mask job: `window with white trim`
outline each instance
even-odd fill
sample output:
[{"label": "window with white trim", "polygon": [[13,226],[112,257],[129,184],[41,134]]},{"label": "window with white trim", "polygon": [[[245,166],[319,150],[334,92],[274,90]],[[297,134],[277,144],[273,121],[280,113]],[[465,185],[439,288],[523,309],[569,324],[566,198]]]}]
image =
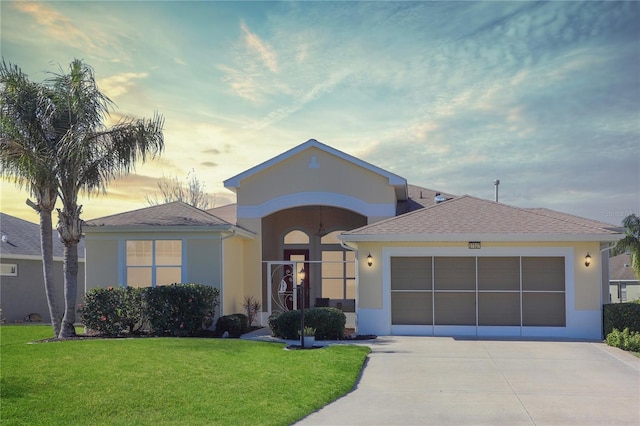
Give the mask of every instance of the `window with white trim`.
[{"label": "window with white trim", "polygon": [[126,243],[126,282],[127,286],[136,287],[152,287],[177,283],[181,283],[182,271],[182,240],[128,240]]}]

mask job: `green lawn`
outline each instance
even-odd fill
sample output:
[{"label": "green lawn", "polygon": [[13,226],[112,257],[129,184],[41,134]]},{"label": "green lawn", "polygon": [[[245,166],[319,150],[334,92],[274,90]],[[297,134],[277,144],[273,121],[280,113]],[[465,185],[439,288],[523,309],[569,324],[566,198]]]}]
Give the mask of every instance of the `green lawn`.
[{"label": "green lawn", "polygon": [[333,346],[325,349],[286,351],[281,344],[225,339],[158,338],[86,340],[28,344],[33,341],[52,336],[52,328],[43,326],[0,326],[0,421],[2,425],[109,425],[175,424],[186,425],[211,424],[289,425],[353,389],[369,348],[360,346]]}]

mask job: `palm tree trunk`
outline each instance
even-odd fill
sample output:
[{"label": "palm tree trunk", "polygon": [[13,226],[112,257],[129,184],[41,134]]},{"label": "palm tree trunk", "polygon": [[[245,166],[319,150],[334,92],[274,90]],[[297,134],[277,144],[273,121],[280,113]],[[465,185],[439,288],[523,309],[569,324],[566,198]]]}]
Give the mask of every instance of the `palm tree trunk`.
[{"label": "palm tree trunk", "polygon": [[58,209],[58,224],[57,228],[64,246],[64,287],[65,309],[62,325],[58,338],[65,338],[72,337],[76,335],[74,326],[76,310],[77,290],[78,260],[78,244],[80,240],[82,231],[82,224],[80,216],[82,206],[77,206],[73,205],[69,207],[65,207],[62,211]]},{"label": "palm tree trunk", "polygon": [[53,268],[53,247],[52,238],[53,234],[52,225],[52,210],[44,209],[39,210],[40,224],[40,234],[43,265],[43,273],[45,290],[51,322],[54,332],[54,336],[58,336],[60,332],[60,319],[57,305],[55,299],[55,288]]},{"label": "palm tree trunk", "polygon": [[36,191],[37,199],[36,203],[28,199],[26,200],[26,204],[32,208],[38,213],[40,222],[40,237],[42,258],[44,285],[51,322],[54,332],[54,336],[58,336],[60,332],[60,317],[57,303],[56,302],[56,294],[54,274],[53,253],[53,243],[52,212],[57,200],[57,192],[48,188],[40,188]]},{"label": "palm tree trunk", "polygon": [[72,337],[76,335],[74,326],[76,310],[77,290],[78,258],[78,245],[76,241],[65,242],[64,255],[64,289],[65,307],[64,316],[62,322],[62,326],[59,334],[59,338],[65,338]]}]

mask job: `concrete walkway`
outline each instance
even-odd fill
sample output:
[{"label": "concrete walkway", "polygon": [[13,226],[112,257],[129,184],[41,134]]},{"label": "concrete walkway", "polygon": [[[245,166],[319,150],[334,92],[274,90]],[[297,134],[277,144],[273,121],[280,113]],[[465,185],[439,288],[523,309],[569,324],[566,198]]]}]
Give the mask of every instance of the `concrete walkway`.
[{"label": "concrete walkway", "polygon": [[440,337],[407,337],[389,336],[368,343],[372,350],[356,388],[350,393],[301,420],[298,425],[605,425],[640,425],[640,358],[601,343],[583,342],[493,340],[471,340]]}]

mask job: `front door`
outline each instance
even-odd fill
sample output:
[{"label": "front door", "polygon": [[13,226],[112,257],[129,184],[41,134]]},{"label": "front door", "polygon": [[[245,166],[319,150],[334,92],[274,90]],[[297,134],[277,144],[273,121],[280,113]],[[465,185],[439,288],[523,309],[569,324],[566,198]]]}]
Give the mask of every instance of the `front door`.
[{"label": "front door", "polygon": [[[309,249],[288,249],[284,251],[284,260],[286,261],[299,262],[298,265],[303,262],[308,262],[309,258]],[[305,277],[303,281],[304,293],[304,307],[309,309],[309,302],[310,298],[309,293],[310,288],[309,284],[310,272],[308,263],[304,263]],[[292,281],[294,276],[296,275],[292,269],[294,264],[284,266],[284,274],[290,282],[286,283],[295,289],[295,285],[301,283],[293,283]],[[297,305],[299,309],[302,302],[300,292],[297,295]]]}]

